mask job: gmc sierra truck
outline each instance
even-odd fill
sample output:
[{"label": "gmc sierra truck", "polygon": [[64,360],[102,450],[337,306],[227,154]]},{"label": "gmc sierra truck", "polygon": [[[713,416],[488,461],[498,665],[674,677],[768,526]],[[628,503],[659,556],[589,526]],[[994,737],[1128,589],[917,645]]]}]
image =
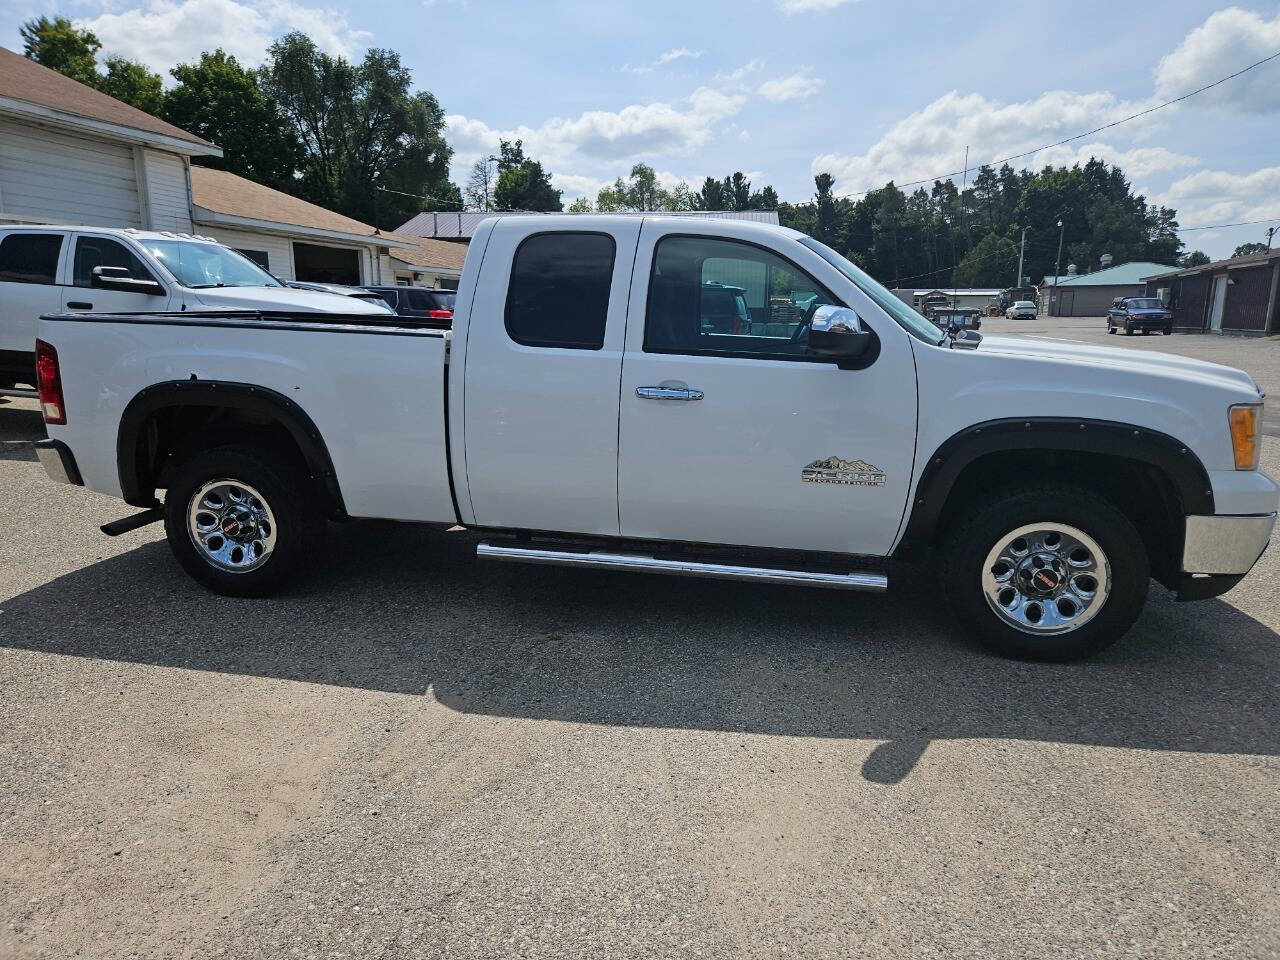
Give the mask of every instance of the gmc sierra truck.
[{"label": "gmc sierra truck", "polygon": [[[50,476],[123,499],[143,511],[103,528],[113,534],[162,518],[176,560],[214,592],[259,597],[327,555],[314,548],[328,521],[378,517],[479,530],[478,555],[500,560],[879,591],[899,576],[918,577],[947,594],[959,619],[982,641],[1004,654],[1055,661],[1083,657],[1117,640],[1139,616],[1152,577],[1186,600],[1220,595],[1248,573],[1268,543],[1277,511],[1278,486],[1258,469],[1262,395],[1248,375],[1230,368],[1173,356],[938,329],[835,251],[798,232],[756,223],[676,217],[513,217],[487,219],[469,246],[450,331],[397,318],[262,312],[49,315],[41,318],[36,346],[39,394],[49,435],[37,451]],[[724,323],[725,289],[740,303]]]}]

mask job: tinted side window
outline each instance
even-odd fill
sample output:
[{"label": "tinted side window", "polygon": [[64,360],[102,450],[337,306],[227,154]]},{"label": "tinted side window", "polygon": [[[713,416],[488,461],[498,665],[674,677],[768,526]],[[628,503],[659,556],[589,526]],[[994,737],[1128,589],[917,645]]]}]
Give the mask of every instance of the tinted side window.
[{"label": "tinted side window", "polygon": [[51,284],[55,282],[57,265],[63,239],[61,235],[15,233],[7,235],[0,242],[0,281],[27,283]]},{"label": "tinted side window", "polygon": [[616,245],[611,235],[595,233],[546,233],[532,235],[521,243],[514,257],[506,307],[506,329],[513,340],[524,345],[599,350],[603,345]]},{"label": "tinted side window", "polygon": [[393,309],[398,309],[398,296],[396,291],[385,289],[378,289],[373,292],[380,297]]},{"label": "tinted side window", "polygon": [[133,253],[123,245],[114,240],[97,237],[81,237],[77,239],[73,267],[73,284],[79,287],[91,287],[92,269],[99,266],[108,267],[122,267],[129,271],[129,277],[135,279],[154,280],[153,275]]},{"label": "tinted side window", "polygon": [[654,257],[646,315],[644,349],[650,352],[741,354],[816,360],[807,353],[808,321],[817,306],[839,302],[797,266],[770,251],[742,242],[702,237],[667,237],[659,242]]},{"label": "tinted side window", "polygon": [[421,311],[425,312],[436,308],[435,302],[431,295],[424,291],[410,288],[406,293],[410,308],[417,311]]}]

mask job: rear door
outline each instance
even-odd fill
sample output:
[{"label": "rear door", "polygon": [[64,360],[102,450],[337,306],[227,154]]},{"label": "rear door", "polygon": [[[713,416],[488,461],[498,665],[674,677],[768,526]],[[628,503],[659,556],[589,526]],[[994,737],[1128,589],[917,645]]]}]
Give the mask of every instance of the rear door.
[{"label": "rear door", "polygon": [[465,331],[463,425],[467,495],[476,526],[617,535],[618,390],[628,295],[640,219],[585,223],[581,229],[548,228],[545,218],[522,217],[499,220],[488,240]]},{"label": "rear door", "polygon": [[38,316],[44,313],[57,313],[61,308],[61,289],[57,284],[61,259],[66,243],[66,233],[57,231],[26,231],[20,229],[4,232],[0,237],[0,327],[0,385],[18,382],[34,384],[33,356]]},{"label": "rear door", "polygon": [[[163,279],[128,246],[117,239],[106,235],[79,232],[74,235],[68,281],[69,285],[63,287],[62,308],[69,312],[151,312],[178,308],[178,303],[171,304],[170,283]],[[130,278],[157,281],[164,292],[160,295],[97,288],[92,285],[92,270],[99,266],[126,268]]]},{"label": "rear door", "polygon": [[[881,555],[888,553],[900,525],[912,472],[916,426],[915,362],[907,334],[859,291],[831,292],[850,285],[814,252],[784,237],[734,232],[730,225],[647,220],[637,254],[619,407],[619,512],[623,537]],[[880,355],[866,369],[845,369],[807,352],[807,320],[817,304],[849,305],[880,338]],[[727,332],[708,319],[702,303],[724,285],[741,289],[753,318],[749,331]]]}]

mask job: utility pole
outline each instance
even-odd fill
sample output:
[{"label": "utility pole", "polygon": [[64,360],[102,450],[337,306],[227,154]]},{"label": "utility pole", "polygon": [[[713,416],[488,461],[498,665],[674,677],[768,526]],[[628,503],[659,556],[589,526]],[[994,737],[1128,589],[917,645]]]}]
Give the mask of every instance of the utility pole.
[{"label": "utility pole", "polygon": [[1267,229],[1267,250],[1270,251],[1272,239],[1277,232],[1280,232],[1280,228],[1273,226]]},{"label": "utility pole", "polygon": [[1018,266],[1014,287],[1019,289],[1022,285],[1023,269],[1025,245],[1025,237],[1028,227],[1022,228]]},{"label": "utility pole", "polygon": [[1060,235],[1057,256],[1055,262],[1055,269],[1053,285],[1053,291],[1051,297],[1051,304],[1050,315],[1052,315],[1052,308],[1056,306],[1056,291],[1060,269],[1060,265],[1064,231],[1063,222],[1060,218],[1056,223],[1060,230]]}]

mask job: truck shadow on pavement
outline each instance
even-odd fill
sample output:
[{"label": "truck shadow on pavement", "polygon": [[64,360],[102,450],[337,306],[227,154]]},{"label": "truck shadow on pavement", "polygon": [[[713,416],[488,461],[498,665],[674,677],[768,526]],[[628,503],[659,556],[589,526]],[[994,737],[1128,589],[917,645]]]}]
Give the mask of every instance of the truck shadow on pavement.
[{"label": "truck shadow on pavement", "polygon": [[329,684],[417,696],[429,693],[453,710],[475,714],[578,722],[885,741],[863,762],[862,776],[881,785],[901,782],[934,739],[995,738],[1161,750],[1272,755],[1280,754],[1280,645],[1275,631],[1221,601],[1182,605],[1154,586],[1145,617],[1118,646],[1091,661],[1072,665],[1023,664],[991,656],[963,641],[933,587],[880,596],[479,562],[474,556],[475,535],[379,522],[334,527],[316,569],[288,593],[270,600],[237,600],[210,595],[184,576],[161,541],[86,567],[6,601],[0,623],[0,646],[46,653]]},{"label": "truck shadow on pavement", "polygon": [[46,433],[41,414],[37,411],[13,406],[6,398],[0,398],[0,461],[36,461],[36,455],[31,445],[33,441],[44,438]]}]

